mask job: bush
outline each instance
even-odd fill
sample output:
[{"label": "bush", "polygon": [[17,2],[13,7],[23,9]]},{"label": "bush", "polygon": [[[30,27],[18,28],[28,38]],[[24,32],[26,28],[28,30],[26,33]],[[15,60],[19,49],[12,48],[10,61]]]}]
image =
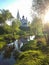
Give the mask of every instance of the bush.
[{"label": "bush", "polygon": [[41,44],[46,46],[47,45],[46,40],[43,36],[42,38],[38,38],[36,39],[38,44],[38,41],[40,44],[41,42]]},{"label": "bush", "polygon": [[13,54],[14,58],[17,60],[20,54],[16,49]]},{"label": "bush", "polygon": [[21,51],[25,51],[32,50],[37,50],[37,42],[38,41],[34,40],[32,41],[26,42],[28,43],[24,45],[21,49]]},{"label": "bush", "polygon": [[44,55],[39,51],[34,51],[28,50],[30,51],[23,52],[21,53],[15,65],[43,65],[44,61],[43,61],[46,56]]},{"label": "bush", "polygon": [[2,41],[4,42],[0,42],[0,50],[3,48],[6,43],[7,42]]},{"label": "bush", "polygon": [[15,47],[14,48],[11,44],[11,46],[8,47],[8,46],[5,47],[4,58],[10,58],[11,56],[11,52],[13,52],[13,51]]},{"label": "bush", "polygon": [[45,40],[46,39],[41,38],[43,39],[37,39],[32,41],[26,42],[28,43],[24,45],[21,49],[21,51],[25,51],[32,50],[39,50],[43,51],[47,49],[46,45],[47,47]]}]

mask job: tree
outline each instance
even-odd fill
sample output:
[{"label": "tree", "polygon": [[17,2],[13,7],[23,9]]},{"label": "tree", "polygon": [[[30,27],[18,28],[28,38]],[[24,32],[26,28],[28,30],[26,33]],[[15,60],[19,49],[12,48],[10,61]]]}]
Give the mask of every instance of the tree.
[{"label": "tree", "polygon": [[31,33],[32,31],[34,35],[39,35],[40,34],[41,36],[42,32],[42,23],[41,19],[40,19],[37,17],[35,17],[32,22],[31,25]]},{"label": "tree", "polygon": [[0,24],[4,23],[4,20],[1,13],[0,15]]},{"label": "tree", "polygon": [[21,23],[20,22],[19,20],[15,19],[14,21],[13,19],[12,26],[12,31],[14,35],[15,32],[19,32],[21,30],[19,28]]},{"label": "tree", "polygon": [[6,23],[6,20],[8,20],[14,17],[12,15],[9,11],[10,10],[6,10],[2,9],[4,10],[0,10],[1,11],[0,14],[0,29],[1,29],[0,33],[3,33],[1,32],[6,33],[12,32],[9,30],[11,30],[10,25],[9,27]]},{"label": "tree", "polygon": [[[36,12],[38,15],[39,16],[42,18],[44,18],[41,16],[44,15],[44,14],[48,8],[49,6],[49,0],[33,0],[32,8],[34,12]],[[49,25],[45,24],[47,25],[45,25],[43,31],[45,28],[44,35],[46,39],[47,43],[49,43]],[[47,33],[47,38],[46,36]],[[46,35],[45,33],[46,31]],[[42,14],[43,15],[41,15],[41,14]]]},{"label": "tree", "polygon": [[32,3],[32,9],[36,12],[38,13],[36,14],[40,14],[40,15],[45,13],[45,11],[49,6],[49,0],[33,0]]},{"label": "tree", "polygon": [[44,35],[46,39],[48,46],[49,44],[49,23],[46,23],[44,26],[44,32],[43,30],[44,34]]},{"label": "tree", "polygon": [[4,10],[0,10],[1,11],[0,16],[0,22],[4,22],[5,24],[5,21],[10,19],[13,18],[12,14],[8,11],[10,10],[6,10],[2,9]]}]

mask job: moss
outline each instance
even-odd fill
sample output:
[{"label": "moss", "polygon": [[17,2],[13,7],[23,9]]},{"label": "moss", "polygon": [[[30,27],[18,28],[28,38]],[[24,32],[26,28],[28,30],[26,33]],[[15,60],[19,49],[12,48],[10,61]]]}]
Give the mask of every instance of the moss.
[{"label": "moss", "polygon": [[35,51],[28,50],[30,51],[23,52],[21,53],[18,59],[16,64],[14,65],[43,65],[39,63],[43,62],[42,61],[46,56],[44,54],[43,55],[41,51],[37,51],[33,50]]}]

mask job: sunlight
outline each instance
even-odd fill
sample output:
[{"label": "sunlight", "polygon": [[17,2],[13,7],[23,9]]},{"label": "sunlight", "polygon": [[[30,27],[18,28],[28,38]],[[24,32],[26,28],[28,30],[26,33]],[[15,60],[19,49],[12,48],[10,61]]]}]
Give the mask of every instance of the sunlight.
[{"label": "sunlight", "polygon": [[47,10],[44,17],[44,23],[49,23],[49,10]]}]

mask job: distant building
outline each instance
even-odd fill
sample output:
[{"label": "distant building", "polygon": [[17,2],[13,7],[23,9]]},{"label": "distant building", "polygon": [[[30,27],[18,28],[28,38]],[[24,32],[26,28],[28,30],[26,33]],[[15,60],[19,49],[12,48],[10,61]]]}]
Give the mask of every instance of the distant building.
[{"label": "distant building", "polygon": [[20,20],[20,15],[18,10],[17,15],[17,19]]},{"label": "distant building", "polygon": [[28,26],[28,22],[27,18],[25,19],[23,15],[21,21],[20,19],[21,23],[21,26],[27,27]]},{"label": "distant building", "polygon": [[28,21],[26,16],[26,19],[23,15],[21,19],[20,15],[18,10],[17,15],[17,19],[20,20],[21,23],[21,27],[28,27]]}]

